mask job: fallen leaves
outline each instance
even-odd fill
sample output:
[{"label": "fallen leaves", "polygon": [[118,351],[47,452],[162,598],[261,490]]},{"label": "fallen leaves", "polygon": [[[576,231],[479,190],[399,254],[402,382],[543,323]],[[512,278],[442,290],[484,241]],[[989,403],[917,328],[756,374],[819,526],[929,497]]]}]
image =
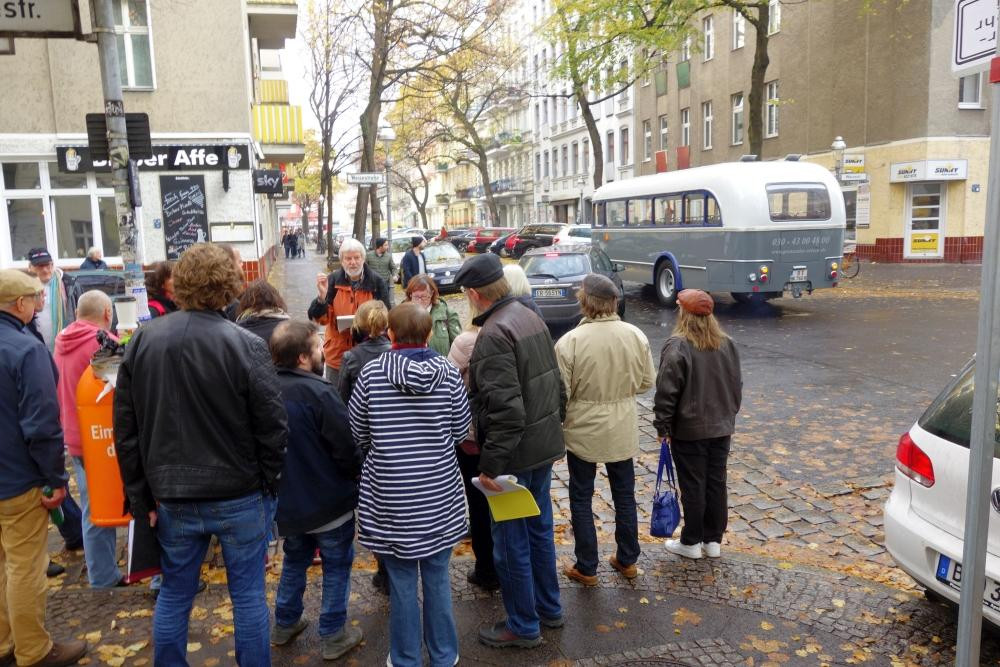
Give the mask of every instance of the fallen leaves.
[{"label": "fallen leaves", "polygon": [[672,617],[673,625],[678,626],[691,625],[696,626],[700,624],[702,617],[698,614],[683,607],[682,607],[673,612]]}]

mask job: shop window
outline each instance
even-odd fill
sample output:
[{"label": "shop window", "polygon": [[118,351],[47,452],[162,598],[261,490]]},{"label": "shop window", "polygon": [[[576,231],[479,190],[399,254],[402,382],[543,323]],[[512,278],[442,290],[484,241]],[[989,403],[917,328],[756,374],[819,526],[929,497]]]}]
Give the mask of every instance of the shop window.
[{"label": "shop window", "polygon": [[8,199],[6,205],[13,260],[22,261],[27,259],[28,251],[34,247],[46,247],[46,238],[44,226],[43,200],[39,198],[29,199]]},{"label": "shop window", "polygon": [[91,197],[85,196],[52,196],[51,201],[53,214],[56,228],[57,250],[59,258],[78,258],[82,260],[86,255],[87,249],[94,245],[93,223],[91,209]]},{"label": "shop window", "polygon": [[3,185],[6,190],[33,190],[41,188],[39,164],[32,162],[9,162],[2,165]]},{"label": "shop window", "polygon": [[[58,170],[58,163],[54,162],[48,162],[48,170],[50,185],[52,189],[83,189],[87,188],[87,173],[63,173]],[[109,185],[106,187],[111,187],[110,182],[110,173],[108,179]]]},{"label": "shop window", "polygon": [[149,8],[147,0],[114,0],[115,26],[123,88],[150,89],[155,87]]},{"label": "shop window", "polygon": [[102,238],[103,252],[106,256],[120,256],[120,240],[119,229],[117,220],[116,205],[114,197],[99,197],[98,202],[101,236]]}]

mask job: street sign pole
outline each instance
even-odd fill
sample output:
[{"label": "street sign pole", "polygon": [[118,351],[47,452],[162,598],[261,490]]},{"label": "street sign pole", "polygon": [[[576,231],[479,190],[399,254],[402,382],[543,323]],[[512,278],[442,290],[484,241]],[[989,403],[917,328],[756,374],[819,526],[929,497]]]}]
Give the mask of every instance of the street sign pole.
[{"label": "street sign pole", "polygon": [[[112,176],[120,241],[120,249],[126,275],[126,293],[136,298],[140,318],[148,317],[148,309],[140,255],[141,241],[141,229],[137,226],[130,191],[128,138],[121,83],[119,58],[114,31],[114,20],[111,0],[94,0],[95,19],[103,93],[108,134],[108,150]],[[139,186],[134,183],[136,193]]]},{"label": "street sign pole", "polygon": [[989,70],[992,96],[991,105],[991,134],[987,204],[983,246],[982,271],[975,370],[972,425],[970,446],[960,605],[956,654],[956,665],[963,667],[979,666],[986,551],[988,533],[993,462],[997,434],[998,384],[1000,377],[1000,244],[1000,144],[997,133],[1000,126],[1000,48],[997,48]]},{"label": "street sign pole", "polygon": [[385,166],[386,208],[386,220],[387,238],[389,246],[389,252],[392,253],[392,225],[391,218],[390,179],[390,159],[387,149],[386,154]]}]

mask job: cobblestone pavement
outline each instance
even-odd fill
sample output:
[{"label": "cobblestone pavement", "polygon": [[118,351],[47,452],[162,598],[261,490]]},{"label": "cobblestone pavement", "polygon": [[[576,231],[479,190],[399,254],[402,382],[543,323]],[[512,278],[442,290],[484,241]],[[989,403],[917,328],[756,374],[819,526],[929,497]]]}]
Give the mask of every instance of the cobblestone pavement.
[{"label": "cobblestone pavement", "polygon": [[[546,631],[544,648],[511,653],[486,649],[475,641],[475,629],[504,615],[499,597],[478,592],[465,583],[469,547],[458,548],[452,585],[464,664],[492,665],[651,664],[940,664],[953,661],[955,612],[925,600],[912,582],[895,567],[883,547],[881,505],[891,486],[894,443],[940,386],[936,381],[925,386],[908,378],[886,384],[866,375],[865,364],[896,364],[890,342],[882,359],[839,358],[825,350],[803,359],[794,382],[769,384],[791,337],[829,325],[821,309],[796,302],[781,307],[783,322],[766,322],[729,306],[723,297],[716,308],[744,353],[745,398],[729,468],[730,525],[722,559],[691,562],[664,553],[656,541],[644,536],[641,576],[631,584],[603,565],[598,588],[586,589],[562,580],[567,626],[561,631]],[[70,571],[52,583],[49,624],[57,635],[88,636],[96,647],[89,659],[96,664],[152,664],[148,645],[152,600],[142,587],[101,593],[87,589],[79,556],[62,556]],[[932,306],[959,320],[978,296],[969,267],[866,267],[858,280],[812,298],[857,304],[874,299],[902,301],[905,308],[922,308],[922,290],[933,288]],[[211,586],[195,603],[190,640],[191,665],[232,664],[232,611],[223,585],[226,571],[218,567],[205,569]],[[383,665],[387,647],[387,601],[369,586],[373,561],[362,550],[355,565],[350,614],[366,633],[366,643],[345,659],[351,665]],[[309,259],[279,262],[269,278],[282,292],[293,315],[303,315],[315,292],[315,277],[325,263],[311,254]],[[658,452],[648,395],[639,398],[641,455],[637,463],[640,520],[647,523]],[[560,562],[572,563],[566,467],[556,464],[552,489]],[[656,328],[669,333],[674,314],[635,296],[639,288],[629,287],[630,320],[642,323],[657,351]],[[613,509],[606,477],[598,476],[593,508],[605,559],[613,543]],[[274,651],[276,665],[319,664],[319,641],[312,626],[293,646]],[[319,600],[319,573],[311,571],[306,608],[315,623]],[[982,662],[1000,664],[1000,642],[986,634]],[[445,298],[464,315],[466,302],[460,294]],[[954,364],[966,353],[960,350],[933,365]],[[277,574],[269,574],[268,598],[273,603]],[[887,319],[883,335],[889,340],[895,324]]]}]

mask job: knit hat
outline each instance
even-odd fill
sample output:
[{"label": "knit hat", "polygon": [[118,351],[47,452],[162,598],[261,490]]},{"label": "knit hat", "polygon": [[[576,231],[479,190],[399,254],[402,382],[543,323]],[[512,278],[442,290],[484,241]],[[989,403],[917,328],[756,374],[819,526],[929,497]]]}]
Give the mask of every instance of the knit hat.
[{"label": "knit hat", "polygon": [[421,236],[411,236],[411,246],[416,247],[425,242],[426,239]]},{"label": "knit hat", "polygon": [[477,255],[466,261],[456,275],[454,283],[462,287],[478,288],[495,282],[504,276],[502,264],[498,256],[492,253]]},{"label": "knit hat", "polygon": [[582,280],[582,288],[585,294],[602,299],[615,299],[620,297],[620,293],[614,282],[605,276],[600,274],[589,274]]},{"label": "knit hat", "polygon": [[707,293],[701,290],[693,289],[686,289],[679,292],[677,299],[682,308],[689,313],[694,315],[705,316],[712,314],[714,307],[714,302],[711,296]]}]

